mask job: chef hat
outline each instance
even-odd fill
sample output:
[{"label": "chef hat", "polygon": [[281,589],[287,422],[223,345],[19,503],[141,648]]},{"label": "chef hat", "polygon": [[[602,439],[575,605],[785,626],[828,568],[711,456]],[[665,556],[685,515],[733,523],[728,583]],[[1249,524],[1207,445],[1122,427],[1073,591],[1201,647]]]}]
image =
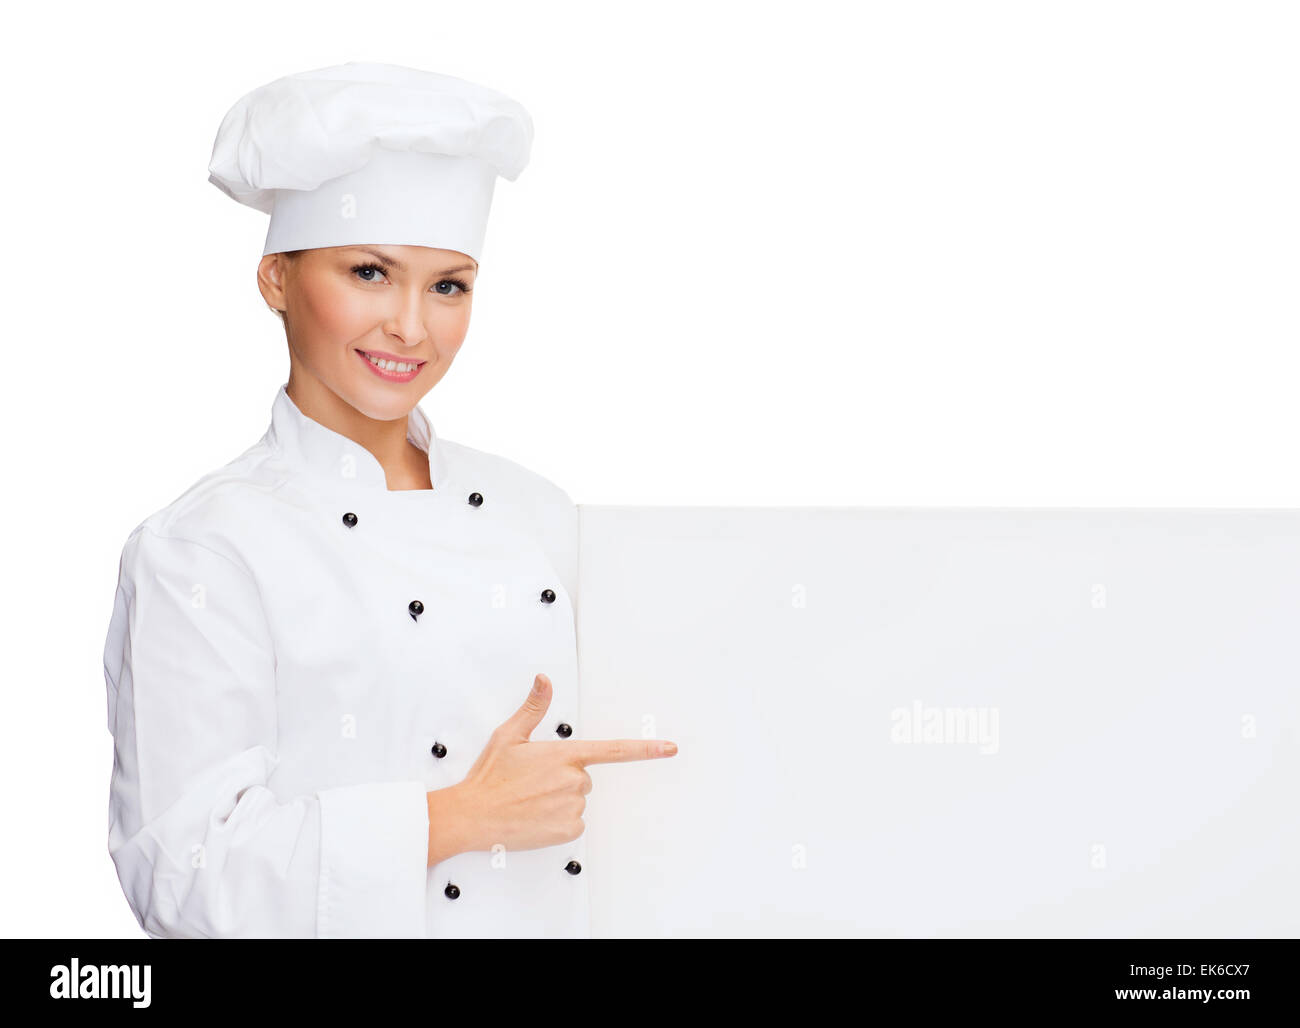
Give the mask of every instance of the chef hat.
[{"label": "chef hat", "polygon": [[271,216],[263,254],[351,244],[407,244],[454,250],[479,260],[497,174],[514,181],[527,163],[533,137],[532,119],[521,105],[498,92],[451,76],[386,64],[352,62],[279,78],[248,93],[228,111],[218,130],[209,167],[209,180],[229,196]]}]

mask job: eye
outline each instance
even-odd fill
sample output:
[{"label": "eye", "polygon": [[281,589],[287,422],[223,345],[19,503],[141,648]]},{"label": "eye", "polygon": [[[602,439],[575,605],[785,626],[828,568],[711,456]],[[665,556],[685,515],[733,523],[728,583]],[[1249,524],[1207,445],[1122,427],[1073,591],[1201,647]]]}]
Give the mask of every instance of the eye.
[{"label": "eye", "polygon": [[460,295],[456,293],[442,290],[444,286],[454,286],[462,294],[471,291],[467,282],[462,279],[456,278],[450,278],[439,281],[433,288],[438,291],[440,295],[449,296]]},{"label": "eye", "polygon": [[362,281],[369,282],[374,282],[385,276],[384,270],[381,266],[373,262],[354,266],[350,269],[353,274],[358,276]]}]

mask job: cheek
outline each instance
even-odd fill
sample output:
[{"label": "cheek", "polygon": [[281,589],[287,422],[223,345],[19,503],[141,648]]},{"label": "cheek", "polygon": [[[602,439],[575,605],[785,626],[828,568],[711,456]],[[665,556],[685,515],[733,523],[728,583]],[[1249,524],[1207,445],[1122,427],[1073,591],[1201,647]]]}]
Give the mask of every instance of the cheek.
[{"label": "cheek", "polygon": [[321,284],[302,289],[302,308],[305,319],[313,328],[313,335],[325,342],[348,341],[367,332],[378,315],[365,295],[358,290],[334,288]]},{"label": "cheek", "polygon": [[439,351],[449,357],[456,354],[467,336],[470,320],[470,308],[468,303],[440,309],[434,313],[431,326]]}]

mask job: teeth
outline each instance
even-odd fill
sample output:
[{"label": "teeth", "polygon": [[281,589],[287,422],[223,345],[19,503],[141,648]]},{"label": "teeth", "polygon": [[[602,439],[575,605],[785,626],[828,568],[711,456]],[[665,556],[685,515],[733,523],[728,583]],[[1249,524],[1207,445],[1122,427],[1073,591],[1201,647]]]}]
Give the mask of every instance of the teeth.
[{"label": "teeth", "polygon": [[403,373],[415,370],[419,364],[380,359],[366,354],[368,360],[373,364],[381,369]]}]

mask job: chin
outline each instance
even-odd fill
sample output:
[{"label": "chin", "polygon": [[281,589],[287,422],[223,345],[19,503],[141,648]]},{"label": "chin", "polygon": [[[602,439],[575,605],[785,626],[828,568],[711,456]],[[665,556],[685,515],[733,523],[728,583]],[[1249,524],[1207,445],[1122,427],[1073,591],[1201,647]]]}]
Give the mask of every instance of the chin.
[{"label": "chin", "polygon": [[348,399],[352,406],[367,417],[379,421],[393,421],[408,415],[418,402],[419,396],[411,390],[381,386],[377,391],[374,386],[368,385],[353,392],[355,401]]}]

